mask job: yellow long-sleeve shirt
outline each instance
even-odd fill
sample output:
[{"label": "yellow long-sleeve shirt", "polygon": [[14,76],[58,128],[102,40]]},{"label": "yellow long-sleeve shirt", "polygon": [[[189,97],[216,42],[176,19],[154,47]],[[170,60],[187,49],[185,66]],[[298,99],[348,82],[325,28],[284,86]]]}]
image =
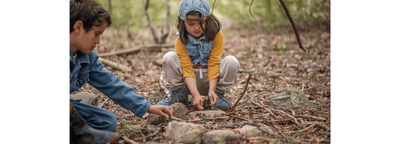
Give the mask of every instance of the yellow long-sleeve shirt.
[{"label": "yellow long-sleeve shirt", "polygon": [[[223,35],[221,31],[219,31],[216,35],[214,41],[210,55],[208,62],[208,79],[210,80],[218,77],[219,75],[219,68],[220,60],[222,56],[223,48]],[[195,78],[195,76],[192,63],[189,55],[187,52],[186,47],[181,41],[179,37],[178,37],[175,42],[175,51],[178,55],[180,58],[182,65],[183,75],[184,79],[186,77],[191,77]]]}]

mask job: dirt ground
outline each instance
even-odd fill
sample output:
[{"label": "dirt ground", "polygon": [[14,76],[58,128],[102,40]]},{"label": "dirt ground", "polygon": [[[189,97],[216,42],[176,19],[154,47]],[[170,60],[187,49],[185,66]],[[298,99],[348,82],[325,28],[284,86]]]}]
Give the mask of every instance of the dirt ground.
[{"label": "dirt ground", "polygon": [[[241,143],[272,143],[269,141],[288,143],[330,143],[331,135],[330,131],[331,121],[331,85],[330,28],[329,23],[317,23],[298,27],[302,43],[307,52],[303,52],[298,46],[297,39],[290,25],[278,30],[262,30],[254,28],[231,27],[222,29],[224,36],[224,48],[223,57],[233,55],[239,60],[241,68],[232,89],[224,95],[234,104],[244,91],[247,78],[252,73],[247,92],[233,111],[228,113],[238,116],[246,120],[257,121],[273,128],[273,131],[262,131],[266,134],[262,137],[241,138]],[[154,105],[167,95],[161,88],[159,82],[162,71],[162,57],[166,52],[175,50],[172,48],[162,48],[160,49],[143,49],[134,53],[102,57],[108,60],[121,64],[132,69],[132,72],[122,72],[106,65],[104,67],[137,91],[138,94],[143,96]],[[153,38],[150,32],[125,32],[109,28],[101,38],[101,42],[95,50],[98,54],[127,49],[140,45],[152,43]],[[103,94],[87,83],[75,93],[84,91],[93,93],[99,96],[98,102],[100,107],[115,113],[118,118],[118,131],[127,125],[135,125],[140,124],[143,128],[146,124],[147,119],[140,118],[115,103]],[[304,92],[309,99],[309,105],[301,109],[280,110],[266,103],[268,97],[282,92],[289,87],[293,87]],[[147,138],[146,142],[167,142],[163,133]],[[175,27],[171,27],[172,31],[165,44],[173,44],[176,37]],[[227,120],[214,120],[214,123],[237,123],[242,120],[234,118]],[[208,131],[221,128],[207,127]],[[269,113],[266,108],[273,111],[276,116]],[[203,124],[210,120],[204,119]],[[188,110],[195,110],[192,106]],[[142,136],[129,136],[132,138]],[[125,143],[121,138],[120,142]]]}]

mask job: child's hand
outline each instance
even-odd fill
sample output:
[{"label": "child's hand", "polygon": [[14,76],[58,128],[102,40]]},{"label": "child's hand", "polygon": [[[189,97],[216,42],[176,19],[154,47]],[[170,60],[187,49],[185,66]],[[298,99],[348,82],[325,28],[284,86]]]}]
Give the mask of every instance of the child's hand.
[{"label": "child's hand", "polygon": [[203,103],[204,101],[200,95],[198,96],[194,96],[193,105],[196,109],[201,110],[203,110]]},{"label": "child's hand", "polygon": [[173,111],[172,107],[168,106],[158,105],[151,105],[147,112],[150,113],[159,115],[167,119],[170,117],[168,116],[173,116]]},{"label": "child's hand", "polygon": [[211,104],[209,105],[214,106],[218,103],[219,98],[216,94],[215,91],[209,91],[209,94],[208,94]]}]

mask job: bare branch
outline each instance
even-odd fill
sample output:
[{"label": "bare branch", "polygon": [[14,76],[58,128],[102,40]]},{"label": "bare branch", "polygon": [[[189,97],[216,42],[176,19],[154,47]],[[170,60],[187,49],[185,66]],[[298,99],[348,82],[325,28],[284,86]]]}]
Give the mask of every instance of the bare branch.
[{"label": "bare branch", "polygon": [[246,93],[249,81],[250,81],[252,74],[249,74],[245,87],[243,92],[241,96],[236,102],[231,109],[231,110],[235,110],[234,109],[244,95]]},{"label": "bare branch", "polygon": [[288,18],[291,23],[296,35],[297,40],[300,48],[305,52],[306,50],[304,49],[300,40],[300,38],[295,25],[287,8],[286,7],[286,6],[283,1],[284,0],[279,0],[279,1],[284,9],[286,14]]}]

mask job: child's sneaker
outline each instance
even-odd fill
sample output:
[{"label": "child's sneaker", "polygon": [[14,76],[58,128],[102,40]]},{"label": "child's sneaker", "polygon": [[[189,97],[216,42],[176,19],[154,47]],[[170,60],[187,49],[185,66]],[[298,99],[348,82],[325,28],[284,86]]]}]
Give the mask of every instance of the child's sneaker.
[{"label": "child's sneaker", "polygon": [[182,103],[186,106],[190,105],[189,104],[188,95],[189,91],[188,88],[177,88],[179,89],[175,89],[171,90],[171,95],[164,100],[159,102],[158,104],[162,105],[169,106],[175,103]]},{"label": "child's sneaker", "polygon": [[[217,105],[211,107],[219,108],[218,109],[226,111],[227,110],[231,108],[232,106],[231,102],[229,100],[225,99],[224,94],[226,92],[222,92],[218,90],[215,91],[215,92],[217,95],[219,99]],[[205,104],[208,105],[210,105],[210,102],[208,98],[206,101],[205,99]]]}]

